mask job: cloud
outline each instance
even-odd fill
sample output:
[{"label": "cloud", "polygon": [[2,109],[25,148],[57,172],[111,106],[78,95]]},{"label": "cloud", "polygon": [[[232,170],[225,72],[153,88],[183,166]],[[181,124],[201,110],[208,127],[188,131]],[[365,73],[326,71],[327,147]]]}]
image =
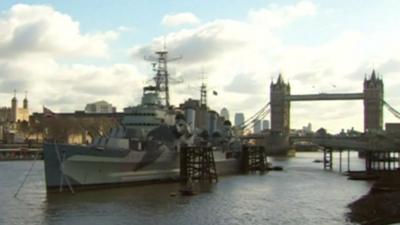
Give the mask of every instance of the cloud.
[{"label": "cloud", "polygon": [[68,15],[55,10],[51,6],[18,4],[1,14],[0,21],[0,37],[0,93],[2,105],[9,105],[13,90],[17,89],[17,98],[22,101],[22,93],[28,90],[28,98],[30,102],[31,111],[40,111],[43,104],[58,112],[70,112],[83,109],[86,103],[102,99],[110,102],[120,110],[130,104],[137,104],[140,100],[144,77],[134,65],[124,64],[115,64],[95,65],[78,63],[83,58],[105,60],[111,41],[116,40],[120,32],[126,32],[131,28],[121,26],[113,30],[85,33],[80,30],[79,22],[75,21]]},{"label": "cloud", "polygon": [[[198,28],[180,30],[180,31],[168,34],[165,39],[167,43],[168,50],[171,52],[184,54],[184,58],[179,63],[190,63],[207,62],[230,51],[234,51],[244,45],[246,40],[239,34],[246,31],[246,27],[240,22],[229,20],[218,20],[206,24]],[[156,37],[152,43],[141,46],[137,46],[132,49],[132,55],[137,58],[141,58],[145,54],[149,54],[163,46],[164,37]]]},{"label": "cloud", "polygon": [[250,11],[248,16],[250,21],[254,23],[262,25],[266,29],[271,29],[280,28],[285,26],[289,24],[302,17],[311,16],[315,14],[317,10],[317,6],[313,3],[308,1],[301,1],[296,4],[288,6],[281,7],[275,6],[277,5],[272,5],[268,8],[253,10]]},{"label": "cloud", "polygon": [[387,74],[398,73],[399,70],[400,72],[400,60],[398,59],[392,58],[387,61],[382,63],[383,64],[379,66],[378,71],[383,74]]},{"label": "cloud", "polygon": [[265,87],[267,85],[266,82],[259,82],[255,79],[254,79],[252,74],[237,74],[233,79],[231,83],[225,87],[225,90],[232,92],[248,94],[257,94],[264,93],[264,91],[262,91]]},{"label": "cloud", "polygon": [[[292,93],[296,94],[317,93],[323,92],[330,93],[362,92],[364,74],[370,74],[374,65],[386,73],[384,77],[395,79],[399,60],[398,53],[394,50],[384,54],[380,51],[388,45],[390,49],[399,49],[398,44],[392,45],[396,42],[385,43],[385,34],[379,37],[371,33],[363,33],[357,30],[343,30],[324,42],[305,45],[285,41],[282,37],[282,31],[290,30],[292,24],[298,24],[305,19],[321,16],[317,5],[309,1],[301,1],[295,4],[286,6],[271,5],[263,9],[249,10],[246,20],[219,19],[201,24],[196,27],[183,29],[168,33],[162,37],[156,37],[149,43],[132,47],[132,56],[136,58],[160,48],[165,37],[171,55],[182,55],[183,59],[174,64],[178,75],[186,77],[186,81],[193,85],[196,81],[200,87],[198,79],[190,80],[190,74],[196,73],[200,75],[201,68],[206,67],[208,85],[219,91],[220,95],[209,99],[210,106],[220,110],[224,105],[233,112],[242,111],[249,117],[269,100],[269,84],[272,76],[276,79],[278,73],[282,72],[285,79],[291,82]],[[291,125],[299,127],[314,120],[321,125],[332,127],[338,131],[344,123],[362,130],[362,105],[346,102],[321,103],[320,109],[311,111],[309,105],[298,105],[308,115],[298,120]],[[342,113],[335,109],[346,106],[349,110]],[[345,113],[351,113],[350,120],[343,118]],[[180,97],[172,97],[177,102],[181,101]],[[179,95],[184,90],[179,89]],[[351,115],[352,110],[357,113]],[[399,37],[399,33],[393,35]],[[341,124],[340,120],[346,120]]]},{"label": "cloud", "polygon": [[[131,51],[133,58],[138,59],[160,48],[166,39],[168,49],[171,55],[180,55],[184,57],[174,64],[179,75],[186,77],[184,81],[193,83],[196,79],[190,79],[190,74],[199,76],[202,68],[206,68],[207,80],[210,86],[221,92],[224,97],[213,98],[216,105],[220,105],[225,97],[231,99],[230,95],[239,94],[244,94],[243,99],[255,93],[266,93],[271,76],[279,70],[279,66],[272,63],[278,57],[279,63],[283,64],[279,57],[285,50],[289,51],[294,48],[288,49],[282,48],[282,42],[279,37],[273,30],[278,27],[282,28],[294,22],[300,18],[314,14],[317,7],[309,2],[301,2],[293,6],[287,7],[272,7],[250,11],[246,20],[242,21],[227,19],[219,19],[205,23],[190,29],[181,29],[161,37],[154,38],[152,42],[142,45],[134,46]],[[233,101],[229,107],[238,108],[238,101]],[[254,110],[255,105],[248,110]]]},{"label": "cloud", "polygon": [[18,4],[13,6],[10,10],[4,13],[0,19],[0,31],[3,35],[0,36],[0,57],[18,57],[22,55],[34,55],[38,54],[54,56],[73,57],[81,56],[94,57],[105,57],[108,53],[108,42],[117,39],[119,34],[117,31],[109,31],[94,33],[81,33],[79,22],[73,20],[70,16],[54,10],[52,7],[43,5],[32,5]]},{"label": "cloud", "polygon": [[169,14],[165,15],[162,20],[162,24],[165,26],[169,27],[173,27],[185,25],[195,25],[200,23],[200,21],[193,13],[187,12],[182,12],[184,13]]},{"label": "cloud", "polygon": [[[260,66],[265,68],[265,63],[269,61],[267,57],[272,56],[273,53],[280,50],[282,43],[279,37],[272,30],[277,26],[282,27],[289,24],[302,17],[311,15],[316,11],[316,6],[309,2],[302,1],[293,6],[281,7],[270,7],[266,9],[253,10],[249,12],[247,20],[242,21],[227,19],[219,19],[202,24],[197,27],[189,29],[183,29],[170,33],[165,36],[154,38],[151,43],[142,45],[134,46],[131,51],[134,58],[138,59],[162,47],[165,39],[169,51],[175,54],[183,55],[183,59],[177,62],[181,69],[188,70],[198,69],[199,65],[217,69],[219,68],[227,69],[233,61],[236,61],[248,68],[244,68],[244,70],[258,70]],[[272,50],[271,53],[266,54],[267,50]],[[243,71],[246,73],[254,71]],[[255,68],[252,66],[259,64]],[[268,21],[269,25],[264,24]]]},{"label": "cloud", "polygon": [[[25,71],[18,69],[21,65],[26,65],[29,69],[29,62],[20,61],[9,64],[8,74],[14,74],[12,80],[6,76],[0,76],[0,88],[4,87],[2,96],[3,98],[2,103],[7,105],[12,96],[12,89],[17,89],[20,101],[22,98],[20,95],[26,90],[33,110],[40,110],[40,105],[46,105],[57,111],[65,111],[70,112],[83,109],[86,103],[104,99],[116,106],[121,111],[123,107],[140,102],[141,93],[143,82],[146,78],[137,71],[135,66],[127,64],[116,64],[109,66],[95,66],[75,64],[71,65],[65,65],[56,63],[49,61],[40,65],[49,69],[48,71],[34,70]],[[0,68],[4,68],[1,64]]]},{"label": "cloud", "polygon": [[[180,60],[168,64],[171,77],[183,79],[186,83],[170,86],[172,103],[177,105],[188,98],[199,98],[203,71],[209,92],[208,99],[209,107],[217,111],[226,106],[232,115],[237,112],[244,112],[247,118],[256,112],[269,101],[269,86],[271,79],[282,73],[285,79],[290,82],[292,93],[297,94],[327,92],[361,92],[364,74],[370,74],[373,68],[384,75],[387,100],[396,107],[400,102],[396,92],[400,84],[397,80],[400,57],[399,53],[400,46],[397,41],[400,37],[400,32],[390,31],[391,41],[387,41],[387,33],[373,32],[365,33],[355,30],[342,30],[325,41],[305,45],[297,41],[291,41],[284,37],[285,31],[290,31],[294,25],[321,16],[317,5],[308,1],[301,1],[291,5],[272,5],[259,9],[250,10],[244,20],[224,19],[217,19],[203,23],[197,22],[191,27],[187,26],[177,27],[174,31],[154,38],[147,43],[133,46],[129,52],[134,59],[133,65],[123,64],[92,65],[79,62],[80,57],[103,57],[108,55],[108,48],[121,32],[128,32],[130,28],[120,27],[113,30],[88,33],[81,31],[78,21],[48,6],[36,5],[16,5],[0,17],[0,50],[0,95],[3,103],[8,105],[12,95],[12,89],[17,88],[19,93],[28,90],[31,105],[39,107],[44,103],[56,111],[71,111],[83,109],[86,103],[103,99],[112,103],[120,110],[125,106],[139,104],[144,82],[151,79],[151,70],[150,63],[143,60],[143,56],[148,56],[161,49],[165,38],[171,58],[182,56]],[[340,127],[362,129],[362,103],[346,102],[309,102],[304,104],[294,103],[292,109],[292,128],[301,127],[311,121],[316,129],[321,126],[328,127],[334,132],[339,131]],[[217,90],[218,96],[211,95],[211,90]],[[63,62],[67,56],[68,63]]]}]

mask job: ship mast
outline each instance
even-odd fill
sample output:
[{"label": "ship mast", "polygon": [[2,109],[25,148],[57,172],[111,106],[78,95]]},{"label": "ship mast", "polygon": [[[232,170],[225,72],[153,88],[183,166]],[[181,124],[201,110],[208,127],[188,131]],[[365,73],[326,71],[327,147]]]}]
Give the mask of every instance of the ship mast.
[{"label": "ship mast", "polygon": [[173,61],[180,59],[181,57],[174,58],[170,59],[168,57],[168,52],[166,49],[165,43],[164,45],[164,49],[161,51],[156,51],[155,53],[157,58],[151,61],[155,61],[153,64],[156,74],[154,78],[155,82],[155,88],[158,93],[160,93],[165,100],[165,104],[168,108],[170,105],[169,84],[169,75],[168,70],[167,63]]},{"label": "ship mast", "polygon": [[155,69],[156,73],[155,77],[154,77],[156,88],[157,91],[162,93],[164,91],[165,95],[166,106],[169,106],[169,90],[168,73],[167,62],[168,52],[164,50],[165,51],[159,51],[155,52],[157,55],[157,68]]},{"label": "ship mast", "polygon": [[200,90],[200,106],[206,108],[207,108],[207,87],[204,81],[205,79],[205,73],[203,69],[202,70],[202,84]]},{"label": "ship mast", "polygon": [[200,93],[201,91],[200,101],[200,105],[203,107],[207,107],[207,88],[205,83],[203,82],[201,86]]}]

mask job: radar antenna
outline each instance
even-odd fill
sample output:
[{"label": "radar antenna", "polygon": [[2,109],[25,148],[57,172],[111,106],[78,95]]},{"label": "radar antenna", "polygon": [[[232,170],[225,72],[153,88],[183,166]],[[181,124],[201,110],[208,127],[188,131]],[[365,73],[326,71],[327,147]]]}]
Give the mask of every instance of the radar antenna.
[{"label": "radar antenna", "polygon": [[168,57],[168,52],[164,43],[164,49],[161,51],[155,51],[156,57],[150,57],[144,58],[149,61],[153,61],[152,66],[153,64],[153,69],[156,73],[154,78],[153,78],[155,82],[155,89],[158,93],[162,94],[162,96],[165,100],[165,104],[168,108],[170,105],[169,84],[169,76],[167,64],[169,62],[178,60],[182,58],[183,57],[169,58]]},{"label": "radar antenna", "polygon": [[202,83],[200,91],[200,103],[201,107],[205,107],[206,109],[207,105],[207,87],[204,81],[205,79],[205,73],[203,68],[202,71]]}]

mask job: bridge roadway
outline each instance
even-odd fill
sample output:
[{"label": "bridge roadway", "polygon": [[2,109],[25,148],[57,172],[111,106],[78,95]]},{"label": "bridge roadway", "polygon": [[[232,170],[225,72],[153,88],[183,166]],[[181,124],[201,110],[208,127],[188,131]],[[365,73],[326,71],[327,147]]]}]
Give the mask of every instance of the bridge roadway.
[{"label": "bridge roadway", "polygon": [[347,93],[345,94],[341,93],[333,94],[322,93],[318,94],[314,94],[298,95],[289,95],[285,97],[287,100],[292,101],[307,101],[326,100],[360,100],[364,99],[364,93]]},{"label": "bridge roadway", "polygon": [[318,145],[322,147],[329,148],[336,150],[347,150],[349,149],[359,151],[371,151],[375,152],[396,151],[400,151],[400,139],[392,137],[371,135],[372,136],[358,136],[354,137],[340,136],[311,137],[290,137],[290,141],[307,141]]},{"label": "bridge roadway", "polygon": [[[363,134],[359,136],[333,136],[329,135],[325,136],[289,136],[289,142],[292,143],[298,141],[305,141],[313,143],[322,147],[329,148],[335,150],[344,150],[367,151],[377,152],[394,151],[400,151],[400,137],[394,137],[386,134],[382,135],[370,134]],[[268,138],[264,135],[256,134],[242,137],[242,139],[258,139],[258,140]]]}]

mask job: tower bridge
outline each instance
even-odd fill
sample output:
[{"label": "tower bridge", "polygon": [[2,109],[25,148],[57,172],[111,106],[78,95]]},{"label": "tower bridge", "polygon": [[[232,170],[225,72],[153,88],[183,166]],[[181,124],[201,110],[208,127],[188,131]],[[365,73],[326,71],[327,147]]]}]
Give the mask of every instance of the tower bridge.
[{"label": "tower bridge", "polygon": [[[271,119],[271,133],[264,137],[265,145],[272,154],[285,154],[289,148],[290,116],[291,102],[298,101],[320,101],[343,100],[362,100],[364,107],[364,132],[375,131],[379,131],[383,129],[383,106],[388,106],[389,110],[394,112],[396,111],[384,101],[384,87],[382,79],[378,77],[374,69],[369,77],[365,77],[363,85],[363,92],[359,93],[324,93],[314,94],[292,95],[290,84],[285,82],[280,74],[276,82],[272,81],[270,85],[270,102],[266,105],[246,122],[244,124],[243,129],[245,127],[257,118],[264,117],[270,113]],[[400,113],[394,115],[400,117]]]},{"label": "tower bridge", "polygon": [[[258,144],[265,145],[269,154],[286,154],[290,147],[289,132],[290,134],[290,116],[291,102],[298,101],[314,101],[347,100],[359,100],[363,101],[364,111],[364,133],[375,133],[383,130],[383,109],[384,105],[396,118],[400,119],[400,112],[395,109],[384,100],[384,85],[382,79],[378,77],[374,69],[369,77],[365,77],[363,84],[363,92],[357,93],[337,93],[301,94],[291,95],[290,84],[283,81],[282,75],[279,76],[276,82],[272,81],[270,85],[270,101],[257,112],[242,124],[241,128],[248,128],[255,120],[265,118],[269,113],[271,117],[271,128],[270,132],[247,136],[246,139],[257,139]],[[339,141],[343,146],[344,140]],[[348,144],[349,148],[355,147]],[[400,141],[398,144],[400,150]]]},{"label": "tower bridge", "polygon": [[[336,150],[340,152],[340,171],[341,169],[341,157],[342,151],[347,150],[349,159],[349,149],[366,153],[366,171],[381,170],[391,170],[400,168],[400,138],[397,133],[392,137],[390,133],[383,132],[383,109],[384,105],[395,116],[400,119],[400,112],[391,107],[384,99],[384,87],[382,79],[373,70],[371,75],[364,78],[363,88],[363,92],[359,93],[327,93],[295,95],[291,94],[290,84],[283,81],[282,75],[279,76],[276,82],[271,81],[270,88],[270,102],[265,105],[262,109],[249,119],[249,121],[265,116],[270,112],[271,120],[271,129],[269,133],[261,133],[244,137],[244,139],[253,139],[257,145],[264,145],[268,155],[279,154],[287,154],[290,147],[290,143],[296,140],[306,140],[318,145],[323,148],[324,156],[324,168],[328,168],[332,169],[332,152]],[[291,102],[298,101],[329,101],[331,100],[359,100],[363,101],[364,111],[364,133],[356,137],[328,136],[290,137],[290,116]]]},{"label": "tower bridge", "polygon": [[382,79],[378,77],[374,70],[369,78],[364,78],[363,93],[340,93],[330,94],[326,93],[298,95],[291,95],[290,89],[290,84],[283,81],[282,75],[279,75],[276,83],[271,82],[270,89],[271,124],[271,131],[277,133],[284,135],[288,135],[290,130],[290,114],[291,102],[296,101],[348,100],[363,100],[364,106],[364,131],[377,130],[382,130],[383,126],[383,107],[384,87]]}]

